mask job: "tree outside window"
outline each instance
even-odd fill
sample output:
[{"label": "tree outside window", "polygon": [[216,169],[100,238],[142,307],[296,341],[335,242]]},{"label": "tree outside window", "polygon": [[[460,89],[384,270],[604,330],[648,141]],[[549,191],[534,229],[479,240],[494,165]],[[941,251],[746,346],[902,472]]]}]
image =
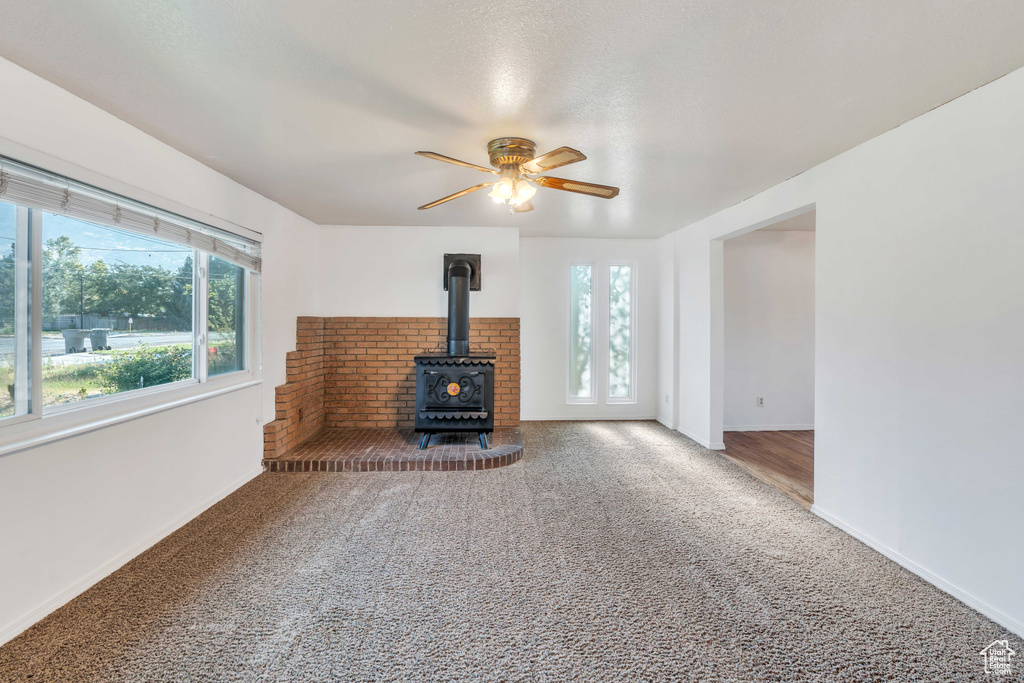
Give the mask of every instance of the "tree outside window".
[{"label": "tree outside window", "polygon": [[209,330],[208,357],[208,372],[210,376],[238,371],[244,369],[244,305],[245,269],[212,256],[209,260],[208,326]]},{"label": "tree outside window", "polygon": [[632,270],[629,265],[611,265],[609,269],[609,396],[613,398],[629,398],[631,394],[631,335],[632,331],[631,318]]},{"label": "tree outside window", "polygon": [[588,265],[572,265],[571,269],[570,314],[570,381],[569,394],[571,398],[586,399],[593,398],[592,347],[592,267]]},{"label": "tree outside window", "polygon": [[[175,244],[66,217],[43,214],[42,287],[42,368],[43,406],[54,406],[106,395],[194,378],[192,344],[194,251]],[[65,330],[83,330],[79,336],[65,334]]]}]

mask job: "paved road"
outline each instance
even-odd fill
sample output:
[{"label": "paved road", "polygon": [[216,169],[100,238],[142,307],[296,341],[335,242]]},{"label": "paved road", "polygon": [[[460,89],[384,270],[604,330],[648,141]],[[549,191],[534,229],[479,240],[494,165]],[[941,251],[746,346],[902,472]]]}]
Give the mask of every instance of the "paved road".
[{"label": "paved road", "polygon": [[[120,349],[129,348],[144,343],[155,346],[174,344],[188,343],[192,341],[192,332],[183,332],[173,333],[169,332],[153,334],[134,334],[120,333],[108,335],[108,345],[113,349]],[[87,353],[66,354],[63,336],[51,336],[44,334],[42,341],[42,355],[56,363],[72,364],[102,362],[103,357]],[[0,340],[0,357],[9,357],[13,355],[14,347],[14,338],[10,336],[2,336]]]}]

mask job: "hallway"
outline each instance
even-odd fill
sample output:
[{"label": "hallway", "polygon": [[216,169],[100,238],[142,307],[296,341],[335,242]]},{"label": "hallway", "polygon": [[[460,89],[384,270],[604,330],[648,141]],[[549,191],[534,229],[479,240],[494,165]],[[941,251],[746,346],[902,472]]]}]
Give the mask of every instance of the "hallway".
[{"label": "hallway", "polygon": [[759,479],[776,488],[809,509],[813,503],[814,469],[814,430],[799,431],[768,431],[724,432],[724,441],[726,448],[724,455]]}]

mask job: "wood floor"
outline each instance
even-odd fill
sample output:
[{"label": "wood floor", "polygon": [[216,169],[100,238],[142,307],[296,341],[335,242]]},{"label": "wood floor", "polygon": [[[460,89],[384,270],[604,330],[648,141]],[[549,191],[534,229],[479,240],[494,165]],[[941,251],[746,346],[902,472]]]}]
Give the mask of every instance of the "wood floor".
[{"label": "wood floor", "polygon": [[724,441],[726,448],[723,454],[759,479],[773,486],[806,507],[810,507],[813,502],[813,477],[814,431],[761,431],[757,432],[724,432]]}]

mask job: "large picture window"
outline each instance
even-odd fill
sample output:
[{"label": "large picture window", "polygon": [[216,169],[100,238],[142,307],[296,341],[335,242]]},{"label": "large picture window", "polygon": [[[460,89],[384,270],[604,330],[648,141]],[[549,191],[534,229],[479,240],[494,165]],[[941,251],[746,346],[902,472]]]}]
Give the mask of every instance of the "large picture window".
[{"label": "large picture window", "polygon": [[260,268],[259,244],[248,239],[2,158],[0,162],[0,420],[22,416],[28,419],[173,385],[199,384],[211,377],[247,371],[247,335],[251,333],[246,316],[254,279]]},{"label": "large picture window", "polygon": [[568,398],[570,402],[589,403],[594,401],[596,394],[594,387],[592,326],[593,328],[593,291],[592,284],[593,266],[588,264],[575,264],[570,267],[570,310],[569,353],[570,357]]}]

